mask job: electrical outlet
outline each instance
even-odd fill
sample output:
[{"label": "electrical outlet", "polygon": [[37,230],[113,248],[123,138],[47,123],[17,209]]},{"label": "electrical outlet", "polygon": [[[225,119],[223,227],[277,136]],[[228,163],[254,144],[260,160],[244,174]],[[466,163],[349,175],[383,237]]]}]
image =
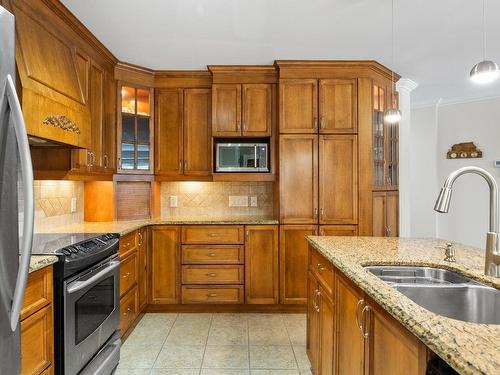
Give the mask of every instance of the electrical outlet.
[{"label": "electrical outlet", "polygon": [[250,199],[250,206],[253,207],[257,207],[258,205],[257,200],[257,196],[251,196]]},{"label": "electrical outlet", "polygon": [[172,207],[178,207],[178,197],[175,195],[171,195],[173,196],[169,196],[169,206]]},{"label": "electrical outlet", "polygon": [[232,207],[248,207],[248,196],[229,196],[229,206]]},{"label": "electrical outlet", "polygon": [[73,213],[77,211],[77,199],[78,198],[74,197],[72,198],[71,199],[71,213]]}]

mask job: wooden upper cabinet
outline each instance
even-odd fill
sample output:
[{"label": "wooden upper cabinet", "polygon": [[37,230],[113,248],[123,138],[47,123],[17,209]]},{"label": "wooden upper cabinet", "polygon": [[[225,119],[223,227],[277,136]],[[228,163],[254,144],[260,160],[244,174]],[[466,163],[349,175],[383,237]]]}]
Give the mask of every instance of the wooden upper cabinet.
[{"label": "wooden upper cabinet", "polygon": [[309,235],[315,235],[317,231],[317,226],[313,225],[281,225],[280,228],[280,290],[280,303],[285,304],[306,304],[307,300],[307,279],[308,257],[308,244],[305,237]]},{"label": "wooden upper cabinet", "polygon": [[116,82],[114,79],[114,73],[109,71],[105,71],[104,88],[104,117],[103,140],[103,165],[105,172],[112,173],[116,172]]},{"label": "wooden upper cabinet", "polygon": [[151,242],[151,254],[150,259],[151,261],[149,269],[151,273],[150,278],[149,302],[153,304],[176,304],[180,302],[180,228],[177,226],[153,226],[151,230],[152,239]]},{"label": "wooden upper cabinet", "polygon": [[319,177],[320,181],[319,204],[319,218],[320,224],[357,224],[358,220],[358,179],[357,156],[357,135],[323,135],[319,137]]},{"label": "wooden upper cabinet", "polygon": [[280,138],[280,206],[280,215],[281,223],[286,224],[316,224],[318,220],[318,137],[315,135],[281,135]]},{"label": "wooden upper cabinet", "polygon": [[241,135],[241,84],[212,84],[212,101],[213,105],[212,112],[212,135],[217,137],[235,137]]},{"label": "wooden upper cabinet", "polygon": [[318,81],[315,79],[281,79],[279,85],[279,129],[280,133],[317,133],[318,129]]},{"label": "wooden upper cabinet", "polygon": [[370,303],[370,307],[367,320],[369,329],[368,343],[364,362],[368,364],[366,374],[373,375],[401,374],[418,375],[425,375],[427,365],[425,345],[386,312],[375,303]]},{"label": "wooden upper cabinet", "polygon": [[357,79],[321,79],[319,82],[319,129],[320,133],[357,133]]},{"label": "wooden upper cabinet", "polygon": [[155,123],[155,174],[178,176],[183,173],[183,115],[184,117],[183,105],[184,89],[165,89],[159,90],[155,93],[156,120]]},{"label": "wooden upper cabinet", "polygon": [[372,202],[372,216],[373,236],[384,237],[395,237],[399,236],[399,195],[398,191],[390,191],[386,192],[380,191],[382,192],[374,192]]},{"label": "wooden upper cabinet", "polygon": [[29,135],[78,147],[91,148],[91,121],[88,103],[88,88],[90,57],[78,49],[75,41],[78,37],[70,27],[50,13],[50,9],[42,2],[28,2],[21,0],[14,0],[6,4],[16,17],[16,60],[22,91],[21,97],[24,117]]},{"label": "wooden upper cabinet", "polygon": [[89,158],[90,163],[90,167],[100,168],[104,168],[104,149],[103,145],[104,137],[104,80],[105,70],[92,61],[90,73],[90,99],[91,121],[91,139],[92,139]]},{"label": "wooden upper cabinet", "polygon": [[242,84],[242,135],[245,136],[264,137],[271,136],[272,130],[272,84]]},{"label": "wooden upper cabinet", "polygon": [[211,174],[211,168],[210,147],[211,143],[210,130],[210,122],[211,104],[210,89],[185,89],[184,94],[184,175],[202,176]]},{"label": "wooden upper cabinet", "polygon": [[278,276],[279,269],[278,260],[278,226],[272,225],[254,225],[245,227],[245,302],[249,304],[277,304],[279,291],[278,286],[279,281]]}]

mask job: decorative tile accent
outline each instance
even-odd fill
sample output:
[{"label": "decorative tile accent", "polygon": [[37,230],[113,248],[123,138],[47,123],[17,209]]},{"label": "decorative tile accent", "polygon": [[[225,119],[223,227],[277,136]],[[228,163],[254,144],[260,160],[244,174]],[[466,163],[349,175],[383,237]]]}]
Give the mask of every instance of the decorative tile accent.
[{"label": "decorative tile accent", "polygon": [[[211,217],[232,216],[272,216],[273,212],[273,182],[163,182],[161,185],[161,217],[181,217],[198,215]],[[229,195],[236,195],[257,196],[258,207],[229,207]],[[178,207],[169,207],[169,196],[176,195],[178,198]]]}]

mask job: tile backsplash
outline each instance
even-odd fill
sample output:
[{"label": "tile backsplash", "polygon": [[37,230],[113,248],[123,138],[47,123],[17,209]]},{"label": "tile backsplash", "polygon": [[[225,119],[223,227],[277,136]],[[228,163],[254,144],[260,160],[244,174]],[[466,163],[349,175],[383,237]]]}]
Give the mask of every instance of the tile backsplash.
[{"label": "tile backsplash", "polygon": [[[79,181],[52,181],[46,180],[40,181],[36,180],[34,184],[35,206],[35,231],[42,231],[46,228],[67,224],[83,222],[84,183]],[[76,198],[76,211],[71,213],[71,202],[72,198]]]},{"label": "tile backsplash", "polygon": [[[161,185],[161,217],[185,217],[200,216],[217,217],[240,216],[265,216],[269,217],[273,215],[273,182],[190,182],[163,182]],[[257,207],[229,207],[229,196],[252,196],[257,197]],[[170,207],[170,196],[177,196],[177,207]]]}]

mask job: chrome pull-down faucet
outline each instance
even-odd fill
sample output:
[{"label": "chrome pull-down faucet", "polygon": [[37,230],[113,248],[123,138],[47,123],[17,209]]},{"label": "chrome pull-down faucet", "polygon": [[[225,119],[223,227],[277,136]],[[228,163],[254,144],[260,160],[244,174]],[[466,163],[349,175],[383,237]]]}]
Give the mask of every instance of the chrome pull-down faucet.
[{"label": "chrome pull-down faucet", "polygon": [[499,195],[497,183],[495,179],[490,173],[483,169],[478,167],[469,166],[456,170],[449,175],[440,191],[439,195],[434,206],[434,210],[441,213],[448,213],[452,194],[452,187],[457,178],[465,174],[471,173],[479,175],[485,179],[489,186],[490,190],[490,197],[489,230],[487,233],[485,261],[485,274],[491,276],[500,277],[500,248],[499,209]]}]

